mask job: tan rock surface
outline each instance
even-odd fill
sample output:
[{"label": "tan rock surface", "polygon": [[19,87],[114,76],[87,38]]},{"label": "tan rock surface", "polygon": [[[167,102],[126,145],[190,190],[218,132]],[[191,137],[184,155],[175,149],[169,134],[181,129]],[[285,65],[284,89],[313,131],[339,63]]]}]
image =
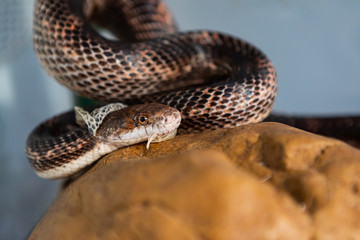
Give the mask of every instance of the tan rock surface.
[{"label": "tan rock surface", "polygon": [[170,141],[152,144],[149,151],[141,144],[119,150],[103,158],[92,168],[63,191],[48,212],[38,224],[32,233],[30,239],[208,239],[360,239],[360,151],[339,141],[315,135],[276,123],[262,123],[228,130],[220,130],[191,135],[181,135]]}]

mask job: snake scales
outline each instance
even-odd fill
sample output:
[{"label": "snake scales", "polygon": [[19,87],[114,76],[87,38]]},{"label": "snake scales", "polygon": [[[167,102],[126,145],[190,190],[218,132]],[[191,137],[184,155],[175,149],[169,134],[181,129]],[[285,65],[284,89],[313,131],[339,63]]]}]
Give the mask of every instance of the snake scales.
[{"label": "snake scales", "polygon": [[[226,128],[262,121],[270,112],[275,98],[277,86],[275,70],[270,60],[259,50],[247,42],[222,33],[207,31],[178,32],[175,24],[165,5],[157,0],[35,0],[33,39],[35,51],[43,67],[58,81],[76,93],[89,98],[106,102],[122,102],[128,104],[154,102],[167,105],[179,110],[182,118],[179,132],[193,132],[207,129]],[[85,159],[84,155],[94,151],[95,145],[101,141],[82,126],[76,125],[73,111],[44,122],[30,134],[27,143],[26,152],[32,166],[40,176],[51,178],[64,177],[72,174],[78,170],[68,171],[68,164],[77,164],[78,158]],[[133,119],[132,126],[128,123],[126,129],[136,128],[139,122],[137,109],[130,108],[108,113],[121,115]],[[94,24],[104,27],[118,37],[120,41],[107,40],[94,30]],[[147,112],[146,118],[151,118],[155,113],[161,115],[170,110],[162,105],[151,105],[154,112]],[[175,110],[166,119],[177,121],[170,127],[177,128],[180,122]],[[104,117],[99,129],[112,128],[108,117]],[[101,155],[114,149],[102,146],[93,161]],[[86,160],[81,167],[88,165],[90,160]],[[104,130],[106,137],[112,134]],[[167,135],[174,130],[167,129]]]}]

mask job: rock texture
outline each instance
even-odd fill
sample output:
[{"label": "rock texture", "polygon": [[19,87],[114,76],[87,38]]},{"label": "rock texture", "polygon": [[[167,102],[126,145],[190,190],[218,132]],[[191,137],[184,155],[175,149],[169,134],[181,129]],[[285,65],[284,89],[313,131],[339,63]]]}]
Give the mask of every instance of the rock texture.
[{"label": "rock texture", "polygon": [[228,130],[220,130],[191,135],[181,135],[170,141],[152,144],[149,151],[141,144],[119,150],[99,160],[90,170],[66,187],[31,234],[30,239],[153,239],[157,240],[174,239],[198,240],[267,239],[360,239],[360,151],[342,142],[312,134],[276,123],[261,123]]}]

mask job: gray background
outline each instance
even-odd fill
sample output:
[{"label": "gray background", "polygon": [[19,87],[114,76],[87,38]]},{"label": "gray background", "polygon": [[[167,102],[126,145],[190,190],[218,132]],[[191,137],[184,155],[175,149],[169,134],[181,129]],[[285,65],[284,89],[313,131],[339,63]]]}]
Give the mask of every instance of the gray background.
[{"label": "gray background", "polygon": [[[182,30],[199,29],[219,30],[246,39],[264,51],[275,64],[279,80],[279,92],[274,109],[278,112],[321,114],[329,113],[336,114],[360,113],[359,63],[360,49],[360,2],[353,0],[305,0],[301,1],[279,0],[268,1],[264,0],[166,0],[168,5]],[[0,239],[23,239],[46,211],[57,193],[60,182],[39,179],[28,166],[23,150],[26,137],[33,127],[41,121],[55,114],[70,109],[72,101],[70,93],[50,78],[41,68],[33,52],[31,45],[31,22],[32,0],[0,0],[0,156],[1,160],[0,173]]]}]

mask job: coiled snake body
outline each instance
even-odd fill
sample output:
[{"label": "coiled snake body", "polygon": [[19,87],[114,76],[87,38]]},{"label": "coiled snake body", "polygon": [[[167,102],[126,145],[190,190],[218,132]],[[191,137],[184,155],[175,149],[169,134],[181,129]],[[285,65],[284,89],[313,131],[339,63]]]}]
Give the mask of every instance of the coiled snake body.
[{"label": "coiled snake body", "polygon": [[[35,50],[44,68],[57,80],[78,94],[93,99],[108,102],[156,102],[172,106],[182,113],[182,128],[188,131],[231,127],[252,122],[259,122],[269,113],[275,96],[276,88],[276,79],[274,67],[266,56],[248,43],[223,34],[205,31],[177,33],[171,17],[162,2],[143,0],[107,0],[103,1],[37,0],[35,6],[34,34],[33,39]],[[104,25],[109,29],[120,28],[115,34],[123,36],[121,25],[125,25],[131,34],[125,34],[135,43],[115,42],[104,39],[91,29],[91,21]],[[117,15],[125,18],[116,19]]]},{"label": "coiled snake body", "polygon": [[[106,102],[143,103],[155,102],[168,105],[180,111],[182,119],[179,131],[186,132],[202,131],[206,129],[227,128],[262,121],[269,113],[273,104],[277,87],[275,70],[270,60],[259,50],[246,42],[224,34],[208,31],[178,32],[170,14],[163,3],[156,0],[36,0],[34,16],[33,39],[35,51],[45,69],[58,81],[76,93],[89,98]],[[31,134],[28,140],[26,151],[31,164],[38,174],[47,177],[62,177],[73,173],[58,174],[58,169],[91,151],[94,147],[87,144],[83,133],[69,137],[71,129],[75,128],[73,113],[68,113],[44,123]],[[50,126],[63,126],[67,130],[59,135],[68,137],[59,144],[59,137],[47,135],[45,145],[40,138],[40,129]],[[121,40],[117,41],[105,39],[94,30],[94,23],[107,28]],[[76,156],[75,151],[67,151],[81,148],[83,151]],[[53,172],[49,175],[40,173],[49,170]],[[59,158],[60,152],[65,157]]]}]

